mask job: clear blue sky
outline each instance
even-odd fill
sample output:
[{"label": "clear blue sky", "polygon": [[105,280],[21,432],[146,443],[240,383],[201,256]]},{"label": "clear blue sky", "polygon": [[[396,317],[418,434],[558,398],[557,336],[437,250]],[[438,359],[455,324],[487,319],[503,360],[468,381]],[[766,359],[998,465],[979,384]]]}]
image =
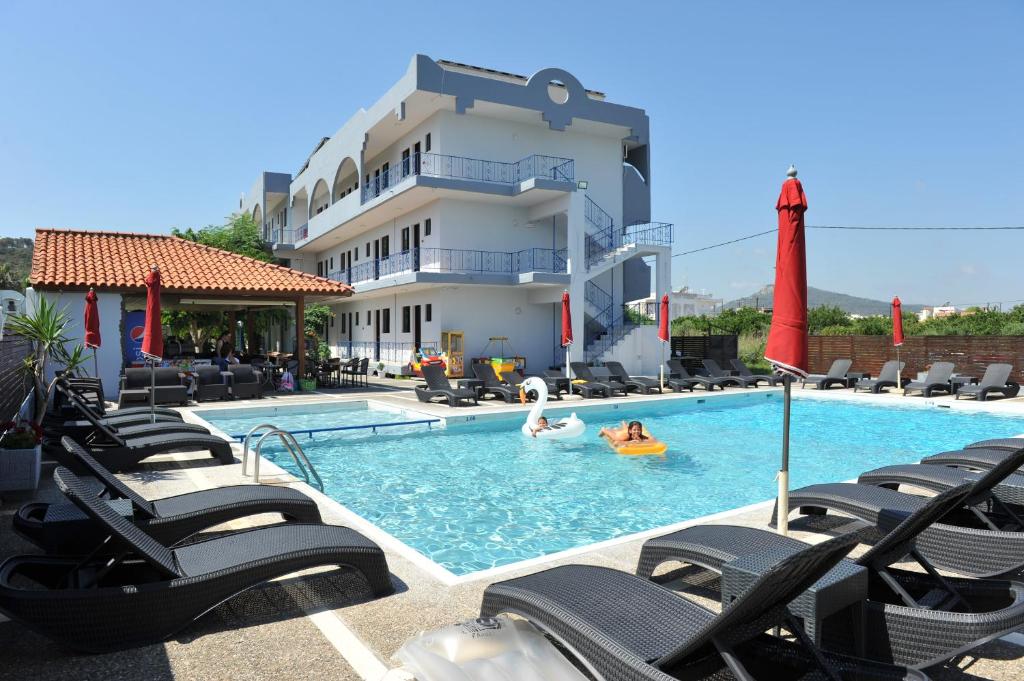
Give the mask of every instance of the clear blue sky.
[{"label": "clear blue sky", "polygon": [[[29,236],[37,225],[163,232],[222,221],[262,169],[295,172],[320,136],[333,134],[354,111],[373,102],[402,74],[414,52],[526,74],[551,65],[565,68],[613,101],[646,108],[652,123],[654,219],[677,224],[677,252],[773,227],[778,189],[788,163],[797,163],[810,201],[808,223],[852,225],[1024,225],[1024,4],[1015,0],[980,2],[664,2],[568,2],[470,3],[302,3],[212,2],[138,3],[5,1],[0,6],[0,180],[7,206],[0,214],[0,235]],[[897,293],[908,303],[967,303],[1024,299],[1024,232],[923,234],[809,232],[809,284],[882,299]],[[695,256],[675,258],[675,280],[729,299],[751,292],[773,279],[774,238],[762,238]]]}]

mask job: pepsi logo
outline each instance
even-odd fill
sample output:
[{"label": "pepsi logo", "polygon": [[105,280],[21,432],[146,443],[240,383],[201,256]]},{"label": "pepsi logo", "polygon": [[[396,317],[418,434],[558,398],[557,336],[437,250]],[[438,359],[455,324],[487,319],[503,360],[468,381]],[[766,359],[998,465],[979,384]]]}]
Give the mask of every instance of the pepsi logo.
[{"label": "pepsi logo", "polygon": [[143,339],[145,330],[143,326],[136,326],[131,329],[129,333],[131,340],[137,342],[141,342]]}]

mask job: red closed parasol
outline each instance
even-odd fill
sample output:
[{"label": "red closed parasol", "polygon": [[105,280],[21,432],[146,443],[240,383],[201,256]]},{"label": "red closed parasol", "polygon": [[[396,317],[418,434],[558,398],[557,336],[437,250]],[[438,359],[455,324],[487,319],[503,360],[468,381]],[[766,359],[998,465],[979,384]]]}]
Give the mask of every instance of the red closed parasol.
[{"label": "red closed parasol", "polygon": [[899,365],[899,348],[904,342],[904,337],[902,320],[901,301],[897,296],[893,298],[892,305],[893,341],[896,350],[898,370],[897,375],[897,390],[901,389],[901,379],[902,369]]},{"label": "red closed parasol", "polygon": [[791,385],[793,376],[806,376],[808,363],[806,254],[804,214],[808,206],[800,181],[796,178],[797,170],[792,164],[787,173],[788,179],[784,182],[776,207],[778,214],[778,244],[772,320],[764,356],[776,369],[784,374],[784,398],[782,460],[778,476],[778,531],[784,535],[788,533],[788,509],[789,438],[791,403]]},{"label": "red closed parasol", "polygon": [[[658,338],[663,343],[670,343],[669,328],[669,296],[664,293],[660,301]],[[660,390],[664,391],[664,345],[662,345],[662,354],[660,366]]]},{"label": "red closed parasol", "polygon": [[151,388],[150,392],[151,422],[155,422],[155,365],[162,360],[163,352],[163,344],[161,320],[161,304],[160,300],[161,282],[161,275],[158,267],[154,264],[145,280],[147,291],[146,311],[144,329],[144,336],[141,351],[145,358],[153,362],[151,369]]},{"label": "red closed parasol", "polygon": [[569,354],[569,347],[573,342],[573,337],[571,317],[570,298],[568,291],[564,291],[562,296],[561,327],[561,346],[566,349],[566,375],[569,376],[570,359]]},{"label": "red closed parasol", "polygon": [[85,332],[84,345],[87,348],[92,348],[94,357],[94,374],[98,379],[98,363],[96,355],[96,348],[99,348],[101,344],[100,327],[98,307],[98,298],[94,290],[91,287],[85,298],[84,317],[84,328]]}]

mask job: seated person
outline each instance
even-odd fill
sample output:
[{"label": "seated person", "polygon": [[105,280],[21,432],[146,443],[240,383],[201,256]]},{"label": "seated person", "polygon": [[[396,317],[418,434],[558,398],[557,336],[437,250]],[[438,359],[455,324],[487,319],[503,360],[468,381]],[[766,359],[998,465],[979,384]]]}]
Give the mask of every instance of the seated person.
[{"label": "seated person", "polygon": [[650,439],[643,432],[643,427],[641,421],[630,421],[628,427],[624,421],[620,428],[615,429],[603,428],[599,431],[599,435],[607,438],[614,444],[622,444],[630,442],[642,442]]},{"label": "seated person", "polygon": [[549,425],[548,420],[543,416],[539,416],[536,427],[531,429],[531,435],[536,438],[538,432],[544,430],[549,429]]}]

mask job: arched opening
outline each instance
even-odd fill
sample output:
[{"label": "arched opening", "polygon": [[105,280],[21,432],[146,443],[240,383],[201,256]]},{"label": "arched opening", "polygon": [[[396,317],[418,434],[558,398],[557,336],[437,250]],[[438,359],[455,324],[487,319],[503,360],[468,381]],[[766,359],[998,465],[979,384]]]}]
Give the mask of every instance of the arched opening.
[{"label": "arched opening", "polygon": [[358,192],[358,169],[354,161],[351,157],[346,157],[340,164],[335,176],[332,195],[333,195],[332,203],[337,201],[354,192]]},{"label": "arched opening", "polygon": [[323,179],[319,179],[314,187],[312,197],[309,206],[309,217],[311,218],[327,209],[330,204],[330,194],[327,183]]},{"label": "arched opening", "polygon": [[[306,189],[304,188],[295,193],[292,199],[291,214],[294,222],[298,222],[303,214],[309,216],[310,206]],[[301,224],[296,224],[294,228],[294,240],[305,238],[305,234],[307,230],[307,220],[303,220]]]},{"label": "arched opening", "polygon": [[255,224],[258,228],[263,238],[266,240],[268,236],[266,232],[266,228],[263,222],[262,210],[259,204],[258,204],[253,208],[251,216]]}]

